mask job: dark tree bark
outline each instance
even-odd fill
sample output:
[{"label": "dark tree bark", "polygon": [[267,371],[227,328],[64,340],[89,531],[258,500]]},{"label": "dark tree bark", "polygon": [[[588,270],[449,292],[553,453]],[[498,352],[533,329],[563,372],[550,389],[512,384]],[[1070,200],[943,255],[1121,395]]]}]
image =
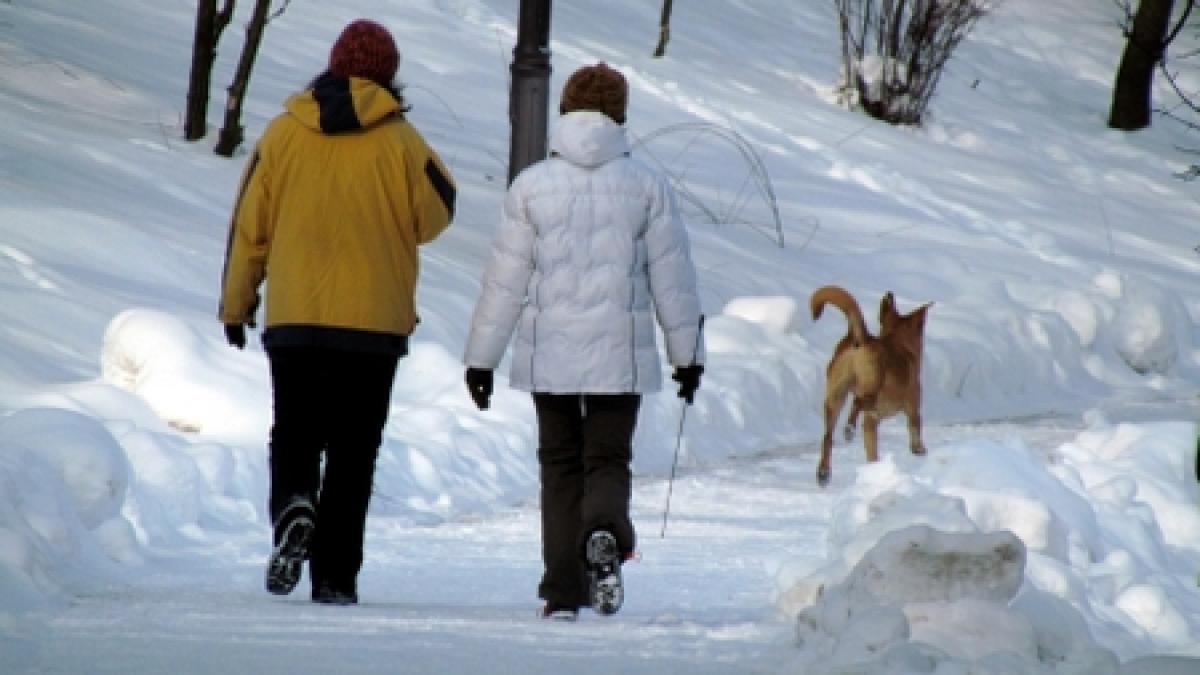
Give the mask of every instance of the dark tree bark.
[{"label": "dark tree bark", "polygon": [[1140,0],[1130,28],[1127,41],[1117,72],[1113,93],[1108,124],[1111,128],[1129,131],[1139,130],[1151,126],[1152,90],[1155,69],[1164,56],[1168,42],[1168,31],[1174,0]]},{"label": "dark tree bark", "polygon": [[652,57],[658,58],[664,56],[666,45],[669,39],[669,32],[670,16],[673,4],[672,0],[664,0],[663,3],[660,21],[660,31],[659,40]]},{"label": "dark tree bark", "polygon": [[270,8],[271,0],[257,0],[247,31],[247,35],[233,81],[228,90],[228,97],[223,125],[214,152],[220,156],[231,157],[235,149],[244,140],[244,130],[240,122],[245,94],[266,25],[270,18]]},{"label": "dark tree bark", "polygon": [[217,9],[217,0],[197,0],[197,14],[187,100],[184,131],[185,140],[194,141],[204,137],[207,131],[207,110],[210,94],[212,70],[216,55],[216,49],[221,34],[232,18],[235,0],[225,0],[220,10]]}]

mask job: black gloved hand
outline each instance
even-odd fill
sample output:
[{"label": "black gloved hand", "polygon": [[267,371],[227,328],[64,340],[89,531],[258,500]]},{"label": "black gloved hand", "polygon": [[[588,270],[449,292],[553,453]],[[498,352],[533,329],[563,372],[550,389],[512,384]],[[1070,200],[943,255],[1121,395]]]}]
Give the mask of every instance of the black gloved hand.
[{"label": "black gloved hand", "polygon": [[245,348],[246,338],[245,326],[242,324],[224,324],[225,337],[230,345],[240,350]]},{"label": "black gloved hand", "polygon": [[700,385],[701,375],[704,369],[702,365],[676,366],[672,379],[680,384],[677,396],[684,399],[689,406],[694,403],[694,396]]},{"label": "black gloved hand", "polygon": [[493,371],[488,369],[468,367],[465,374],[465,381],[470,395],[479,410],[486,410],[489,406],[489,400],[493,390]]}]

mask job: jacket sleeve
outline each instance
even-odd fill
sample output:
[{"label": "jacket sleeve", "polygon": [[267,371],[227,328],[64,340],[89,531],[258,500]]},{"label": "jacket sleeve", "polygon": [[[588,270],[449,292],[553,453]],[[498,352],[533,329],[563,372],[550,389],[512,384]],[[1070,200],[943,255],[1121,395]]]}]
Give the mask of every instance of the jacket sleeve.
[{"label": "jacket sleeve", "polygon": [[455,183],[448,169],[438,156],[418,134],[419,151],[413,155],[419,164],[412,173],[413,177],[413,204],[416,233],[418,244],[430,243],[447,228],[454,216],[456,197],[456,188]]},{"label": "jacket sleeve", "polygon": [[243,173],[231,221],[226,253],[218,318],[224,323],[254,323],[254,315],[259,300],[258,289],[264,278],[272,228],[266,186],[265,168],[262,163],[260,149],[256,148]]},{"label": "jacket sleeve", "polygon": [[528,220],[520,192],[519,182],[515,182],[505,199],[500,225],[493,241],[491,255],[483,276],[481,294],[473,314],[464,359],[466,366],[493,369],[500,363],[526,300],[527,291],[534,267],[535,228]]},{"label": "jacket sleeve", "polygon": [[668,360],[673,367],[703,363],[705,358],[697,280],[686,229],[682,221],[674,193],[667,182],[659,176],[652,193],[646,236],[648,276],[657,319],[663,332]]}]

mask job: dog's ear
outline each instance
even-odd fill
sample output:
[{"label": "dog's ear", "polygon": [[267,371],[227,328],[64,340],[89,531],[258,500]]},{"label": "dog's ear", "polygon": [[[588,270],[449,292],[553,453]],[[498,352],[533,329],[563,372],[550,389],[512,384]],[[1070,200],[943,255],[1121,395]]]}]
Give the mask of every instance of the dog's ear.
[{"label": "dog's ear", "polygon": [[893,292],[889,291],[882,296],[880,303],[879,310],[881,316],[887,313],[898,313],[895,298]]},{"label": "dog's ear", "polygon": [[920,306],[908,314],[905,319],[913,320],[922,325],[925,323],[928,311],[934,303],[931,301]]},{"label": "dog's ear", "polygon": [[894,295],[891,291],[887,291],[881,299],[878,314],[878,319],[881,332],[887,332],[895,323],[900,317],[899,313],[896,308]]}]

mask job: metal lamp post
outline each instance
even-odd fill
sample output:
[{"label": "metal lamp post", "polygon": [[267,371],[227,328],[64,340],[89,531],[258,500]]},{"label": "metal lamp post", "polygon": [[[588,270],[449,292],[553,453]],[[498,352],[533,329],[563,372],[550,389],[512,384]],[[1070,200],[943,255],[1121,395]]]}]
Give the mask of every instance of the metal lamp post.
[{"label": "metal lamp post", "polygon": [[513,61],[511,65],[510,119],[511,128],[508,179],[510,184],[519,172],[527,166],[546,157],[549,77],[551,72],[549,42],[551,0],[521,0],[519,14],[517,43],[513,51]]}]

